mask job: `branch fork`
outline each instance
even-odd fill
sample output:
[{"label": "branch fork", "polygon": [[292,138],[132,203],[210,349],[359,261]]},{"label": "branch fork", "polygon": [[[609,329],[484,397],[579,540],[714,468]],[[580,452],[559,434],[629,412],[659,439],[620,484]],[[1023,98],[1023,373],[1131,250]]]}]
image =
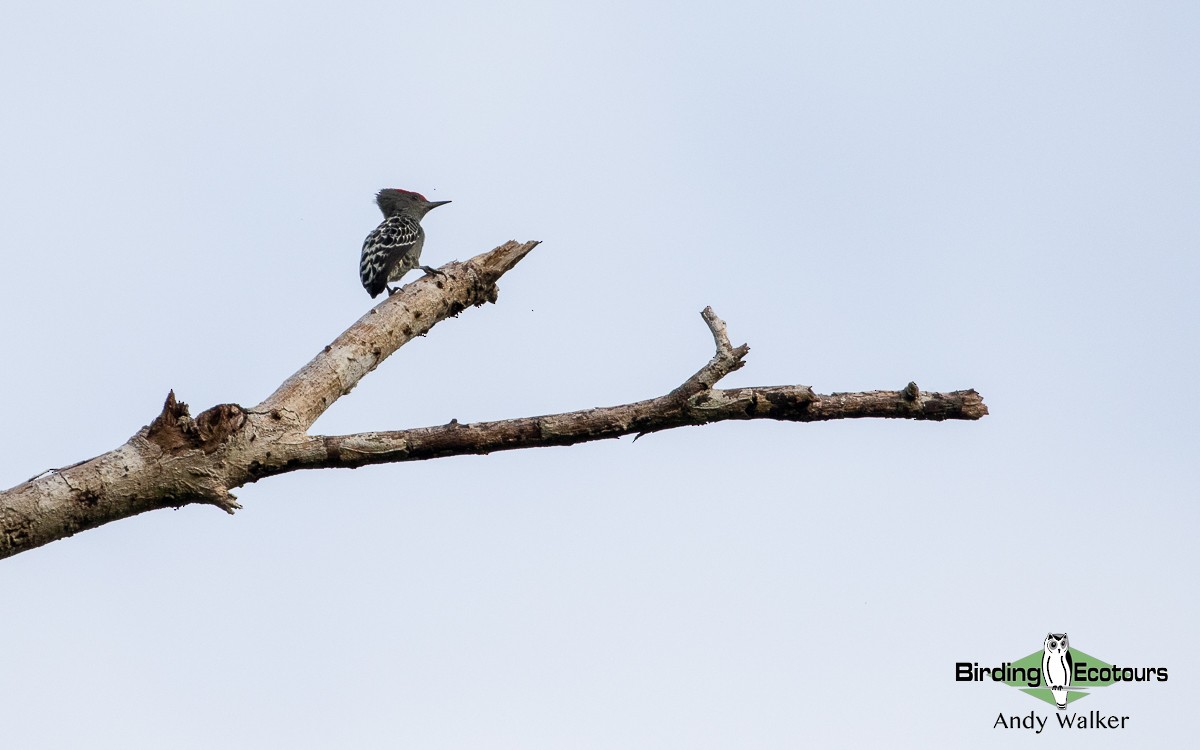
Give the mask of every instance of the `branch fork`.
[{"label": "branch fork", "polygon": [[344,468],[544,446],[560,446],[727,420],[766,419],[801,422],[851,418],[980,419],[988,411],[975,390],[925,394],[912,382],[904,390],[820,395],[804,385],[717,389],[716,384],[743,365],[750,347],[731,345],[724,322],[707,306],[701,314],[716,346],[712,359],[670,393],[644,401],[558,414],[465,424],[454,420],[439,426],[335,436],[308,435],[314,420],[401,346],[469,308],[498,300],[497,281],[539,244],[511,241],[467,261],[448,263],[436,273],[416,280],[376,305],[257,406],[247,409],[235,404],[219,404],[192,418],[187,406],[170,392],[159,415],[124,444],[96,458],[42,474],[0,494],[0,557],[10,556],[90,528],[150,510],[196,503],[213,505],[231,513],[241,507],[229,490],[281,473],[313,468]]}]

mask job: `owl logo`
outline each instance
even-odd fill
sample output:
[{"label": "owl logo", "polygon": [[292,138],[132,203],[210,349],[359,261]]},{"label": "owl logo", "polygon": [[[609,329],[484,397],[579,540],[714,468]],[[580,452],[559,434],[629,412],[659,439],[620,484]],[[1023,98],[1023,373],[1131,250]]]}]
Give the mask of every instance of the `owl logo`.
[{"label": "owl logo", "polygon": [[1073,671],[1073,665],[1067,633],[1058,634],[1048,633],[1044,642],[1044,651],[1042,659],[1042,684],[1051,690],[1058,710],[1065,710]]}]

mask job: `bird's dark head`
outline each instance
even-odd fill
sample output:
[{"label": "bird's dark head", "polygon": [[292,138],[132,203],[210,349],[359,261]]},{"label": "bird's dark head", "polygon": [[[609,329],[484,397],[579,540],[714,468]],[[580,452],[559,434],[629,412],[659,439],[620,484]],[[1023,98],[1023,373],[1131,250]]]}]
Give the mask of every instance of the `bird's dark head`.
[{"label": "bird's dark head", "polygon": [[389,188],[380,190],[376,197],[376,201],[385,218],[400,214],[408,214],[419,219],[435,207],[451,202],[449,201],[430,202],[421,194],[400,189]]}]

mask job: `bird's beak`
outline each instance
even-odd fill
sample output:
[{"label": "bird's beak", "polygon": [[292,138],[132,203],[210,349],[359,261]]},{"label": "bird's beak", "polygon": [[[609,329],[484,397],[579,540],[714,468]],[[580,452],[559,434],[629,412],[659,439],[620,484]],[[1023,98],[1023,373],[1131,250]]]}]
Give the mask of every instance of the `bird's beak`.
[{"label": "bird's beak", "polygon": [[430,210],[433,208],[450,203],[451,201],[447,200],[445,201],[428,202],[427,205]]}]

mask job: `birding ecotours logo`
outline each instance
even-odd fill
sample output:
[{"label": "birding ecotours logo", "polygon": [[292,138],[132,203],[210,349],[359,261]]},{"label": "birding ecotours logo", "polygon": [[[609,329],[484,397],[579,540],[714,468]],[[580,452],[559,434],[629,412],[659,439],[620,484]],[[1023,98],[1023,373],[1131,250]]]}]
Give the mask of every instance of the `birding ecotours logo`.
[{"label": "birding ecotours logo", "polygon": [[1068,705],[1091,695],[1097,690],[1122,682],[1132,683],[1165,682],[1168,678],[1167,667],[1129,667],[1112,664],[1072,647],[1066,632],[1046,634],[1042,648],[1016,660],[1003,662],[997,667],[982,666],[977,662],[960,661],[955,664],[955,680],[961,682],[999,682],[1015,688],[1062,711],[1066,710]]}]

